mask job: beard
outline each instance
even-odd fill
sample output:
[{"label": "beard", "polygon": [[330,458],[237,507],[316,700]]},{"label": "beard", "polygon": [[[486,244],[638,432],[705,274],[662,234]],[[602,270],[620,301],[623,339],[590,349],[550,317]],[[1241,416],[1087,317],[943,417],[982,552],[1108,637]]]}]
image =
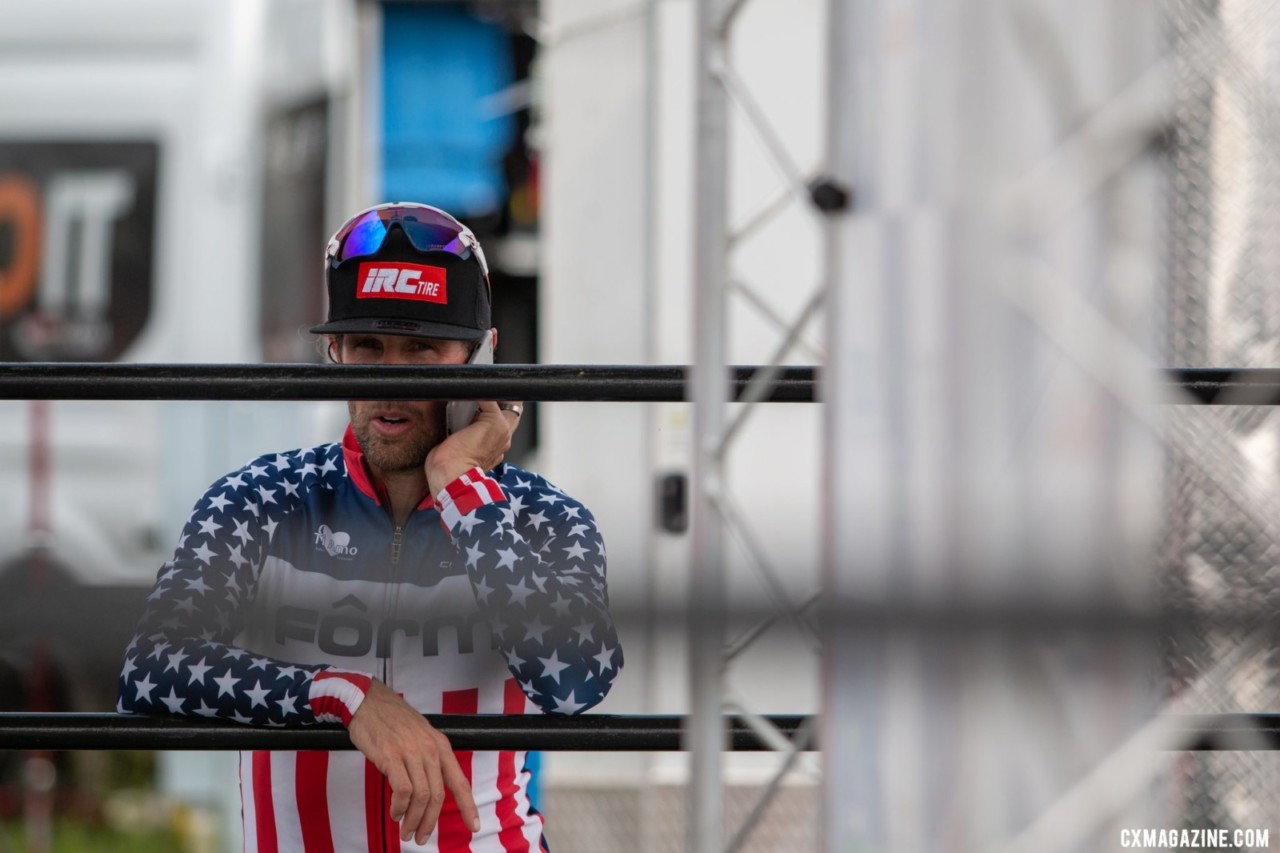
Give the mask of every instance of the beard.
[{"label": "beard", "polygon": [[444,410],[442,405],[432,405],[421,418],[416,418],[412,429],[401,436],[393,438],[381,435],[373,429],[370,403],[363,404],[363,409],[356,402],[349,402],[348,407],[353,432],[368,464],[385,474],[423,469],[428,453],[445,438]]}]

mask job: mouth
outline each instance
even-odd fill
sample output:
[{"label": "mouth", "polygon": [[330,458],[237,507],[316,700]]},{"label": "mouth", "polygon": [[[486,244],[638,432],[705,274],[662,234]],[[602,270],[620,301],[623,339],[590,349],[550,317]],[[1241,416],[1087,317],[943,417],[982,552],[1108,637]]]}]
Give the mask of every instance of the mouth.
[{"label": "mouth", "polygon": [[395,410],[374,411],[370,417],[370,424],[378,432],[387,436],[392,436],[400,434],[410,429],[414,422],[407,412]]}]

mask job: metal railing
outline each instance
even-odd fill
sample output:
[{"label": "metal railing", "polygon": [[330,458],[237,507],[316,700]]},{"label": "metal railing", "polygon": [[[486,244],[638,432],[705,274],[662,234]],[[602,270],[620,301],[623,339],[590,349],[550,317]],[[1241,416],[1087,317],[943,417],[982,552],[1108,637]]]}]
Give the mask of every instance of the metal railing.
[{"label": "metal railing", "polygon": [[[368,394],[369,383],[377,382],[379,399],[519,399],[547,401],[679,402],[691,400],[691,367],[682,365],[497,365],[369,366],[310,364],[139,364],[117,363],[0,363],[0,399],[129,400],[345,400]],[[1165,368],[1163,386],[1169,394],[1168,402],[1213,405],[1280,405],[1280,369],[1204,368]],[[729,366],[728,379],[733,398],[764,402],[814,403],[822,399],[820,370],[812,366]],[[767,388],[759,389],[760,380],[767,377]]]},{"label": "metal railing", "polygon": [[[345,729],[336,723],[294,728],[252,727],[221,720],[105,713],[0,713],[0,750],[167,750],[190,751],[276,750],[348,750],[354,748]],[[599,715],[563,716],[445,715],[429,714],[423,716],[459,750],[527,750],[593,752],[668,752],[685,750],[686,717],[674,715]],[[1173,730],[1190,735],[1185,751],[1239,751],[1280,750],[1280,713],[1234,713],[1213,715],[1178,715],[1172,718]],[[762,717],[799,751],[818,751],[821,746],[814,742],[814,715],[770,715]],[[734,717],[723,718],[727,749],[742,752],[776,750],[748,721]]]},{"label": "metal railing", "polygon": [[[0,712],[0,750],[175,750],[179,751],[292,750],[348,750],[354,748],[344,727],[333,723],[294,728],[253,727],[222,720],[106,713],[41,713]],[[459,750],[528,750],[590,752],[672,752],[685,750],[686,717],[674,715],[598,715],[564,716],[445,715],[429,714],[423,716]],[[1171,729],[1187,735],[1183,751],[1280,751],[1280,713],[1233,713],[1213,715],[1173,715]],[[770,715],[762,717],[798,751],[817,751],[822,747],[814,741],[816,717],[810,715]],[[776,750],[779,744],[769,742],[750,721],[726,716],[723,722],[727,749],[744,752]]]},{"label": "metal railing", "polygon": [[[0,399],[169,400],[344,400],[368,397],[370,384],[376,383],[378,399],[678,402],[692,399],[688,380],[691,368],[684,366],[543,365],[515,364],[492,365],[372,366],[313,364],[137,364],[115,363],[0,363]],[[735,400],[751,391],[753,400],[772,402],[816,402],[817,370],[812,367],[773,367],[745,366],[728,368],[728,378]],[[757,376],[768,376],[769,387],[762,392],[751,384]]]},{"label": "metal railing", "polygon": [[[183,750],[206,751],[235,750],[353,750],[346,729],[336,723],[293,728],[253,727],[223,720],[105,713],[0,713],[0,750]],[[561,716],[531,715],[428,715],[423,716],[450,739],[451,746],[460,750],[635,751],[681,751],[685,717],[662,715],[630,716],[601,715]],[[738,751],[767,751],[777,747],[762,740],[748,721],[726,717],[724,725],[728,747]],[[813,718],[796,714],[766,717],[777,730],[801,749],[816,750],[806,732]]]}]

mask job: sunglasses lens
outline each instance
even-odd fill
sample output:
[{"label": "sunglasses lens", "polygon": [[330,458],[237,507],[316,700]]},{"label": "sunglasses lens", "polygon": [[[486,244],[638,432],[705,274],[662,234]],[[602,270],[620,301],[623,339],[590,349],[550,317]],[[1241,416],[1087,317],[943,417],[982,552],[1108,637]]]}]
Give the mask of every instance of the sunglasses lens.
[{"label": "sunglasses lens", "polygon": [[425,205],[400,204],[383,206],[369,211],[349,223],[334,237],[330,252],[331,261],[340,263],[352,258],[372,255],[379,250],[393,224],[400,226],[415,249],[422,252],[443,251],[465,258],[474,254],[487,275],[487,265],[478,243],[470,231],[442,212]]},{"label": "sunglasses lens", "polygon": [[445,251],[460,255],[465,254],[466,247],[460,242],[460,229],[451,223],[434,221],[429,217],[417,218],[412,211],[397,220],[416,249],[420,251]]},{"label": "sunglasses lens", "polygon": [[339,235],[340,246],[337,258],[339,262],[355,257],[373,254],[379,249],[388,231],[388,224],[381,219],[380,211],[370,211],[357,219],[350,226],[345,236]]}]

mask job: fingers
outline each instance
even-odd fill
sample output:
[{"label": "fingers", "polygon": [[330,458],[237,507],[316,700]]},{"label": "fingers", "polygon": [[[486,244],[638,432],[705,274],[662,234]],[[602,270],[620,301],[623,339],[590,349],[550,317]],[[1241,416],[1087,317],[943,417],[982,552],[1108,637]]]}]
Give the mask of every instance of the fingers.
[{"label": "fingers", "polygon": [[426,808],[421,821],[417,828],[416,836],[417,843],[422,844],[430,834],[438,819],[445,799],[444,786],[438,760],[426,760],[424,764],[429,786],[429,795],[426,802]]},{"label": "fingers", "polygon": [[479,830],[478,813],[466,779],[446,739],[441,736],[437,739],[429,737],[416,754],[406,755],[403,761],[395,760],[388,765],[386,775],[393,794],[388,811],[391,819],[399,823],[401,840],[407,842],[412,836],[417,844],[424,844],[436,827],[446,799],[446,785],[453,791],[463,820],[473,833]]},{"label": "fingers", "polygon": [[479,832],[479,817],[469,784],[447,739],[437,732],[432,732],[435,749],[425,749],[419,775],[415,775],[414,792],[410,807],[403,819],[401,838],[406,842],[412,832],[416,844],[424,844],[438,823],[446,798],[446,787],[452,793],[462,819],[471,832]]},{"label": "fingers", "polygon": [[480,828],[478,810],[475,804],[470,785],[451,748],[442,753],[441,769],[444,783],[452,794],[464,823],[474,832],[478,832]]},{"label": "fingers", "polygon": [[[407,797],[407,808],[398,813],[395,808],[399,794],[393,786],[393,793],[391,817],[401,823],[401,841],[408,841],[411,834],[419,834],[418,844],[422,843],[426,836],[422,834],[422,823],[429,810],[431,794],[435,789],[431,786],[428,773],[424,769],[422,763],[410,756],[405,759],[409,769],[407,775],[411,783],[411,792]],[[430,834],[430,824],[425,834]]]},{"label": "fingers", "polygon": [[407,841],[412,837],[418,845],[425,844],[438,823],[446,798],[446,788],[452,792],[464,824],[473,832],[479,832],[479,817],[469,784],[446,738],[432,729],[415,754],[406,755],[403,762],[396,760],[391,763],[386,774],[392,793],[389,812],[392,819],[400,823],[402,841]]},{"label": "fingers", "polygon": [[[502,407],[519,405],[505,402],[483,401],[479,404],[481,413],[486,416],[486,420],[490,428],[486,437],[480,440],[485,441],[480,453],[485,457],[481,469],[488,470],[498,464],[511,446],[512,437],[519,421],[519,411],[506,409]],[[477,433],[477,439],[481,434]]]},{"label": "fingers", "polygon": [[501,415],[504,423],[515,424],[526,407],[520,403],[503,400],[486,400],[480,403],[480,410],[487,412],[491,415]]},{"label": "fingers", "polygon": [[473,832],[478,830],[478,814],[467,782],[447,739],[430,725],[416,710],[375,680],[348,728],[353,743],[386,777],[392,793],[387,815],[400,824],[402,842],[414,836],[418,844],[424,844],[437,825],[446,797],[446,787],[453,792],[463,820]]},{"label": "fingers", "polygon": [[488,471],[499,465],[512,445],[512,438],[519,422],[519,414],[502,410],[496,401],[479,401],[476,419],[467,427],[454,433],[428,452],[424,464],[430,490],[435,495],[447,484],[472,468]]},{"label": "fingers", "polygon": [[482,410],[491,413],[500,413],[508,424],[513,425],[517,424],[524,411],[524,403],[520,401],[483,401],[479,405]]},{"label": "fingers", "polygon": [[384,771],[392,792],[392,796],[389,808],[389,814],[392,820],[399,821],[406,816],[406,812],[412,810],[412,797],[414,786],[404,763],[398,760],[391,760]]}]

